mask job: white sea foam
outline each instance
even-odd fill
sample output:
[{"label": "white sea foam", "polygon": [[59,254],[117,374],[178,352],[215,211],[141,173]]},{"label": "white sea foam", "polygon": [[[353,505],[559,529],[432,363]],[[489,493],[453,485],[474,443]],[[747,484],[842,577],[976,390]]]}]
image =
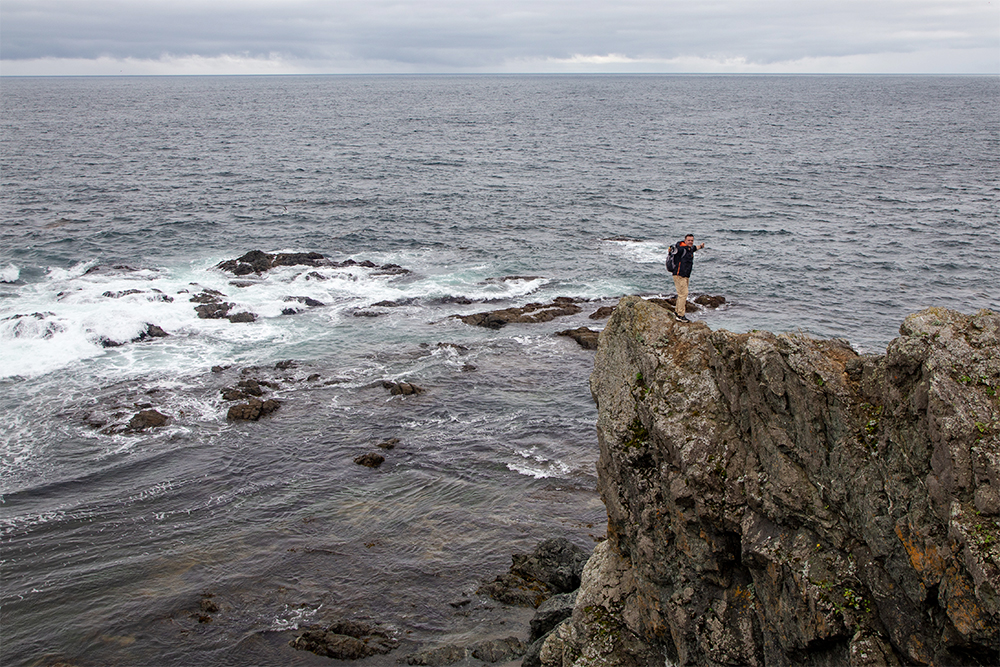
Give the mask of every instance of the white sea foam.
[{"label": "white sea foam", "polygon": [[0,282],[5,283],[13,283],[20,279],[20,268],[10,263],[7,267],[0,267]]},{"label": "white sea foam", "polygon": [[653,264],[665,262],[669,242],[634,240],[608,240],[603,243],[602,250],[615,256],[641,264]]}]

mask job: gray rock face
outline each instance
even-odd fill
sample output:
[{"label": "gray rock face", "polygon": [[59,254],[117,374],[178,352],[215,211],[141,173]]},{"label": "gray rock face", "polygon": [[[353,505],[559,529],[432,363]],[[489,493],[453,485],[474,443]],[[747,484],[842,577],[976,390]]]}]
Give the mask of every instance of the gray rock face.
[{"label": "gray rock face", "polygon": [[713,332],[700,323],[678,324],[665,309],[632,296],[621,301],[601,336],[590,387],[598,404],[599,488],[609,513],[608,541],[599,545],[585,570],[573,616],[549,635],[540,652],[542,665],[797,665],[1000,664],[1000,401],[1000,315],[986,310],[971,316],[934,308],[908,317],[884,356],[859,356],[845,343],[792,334]]}]

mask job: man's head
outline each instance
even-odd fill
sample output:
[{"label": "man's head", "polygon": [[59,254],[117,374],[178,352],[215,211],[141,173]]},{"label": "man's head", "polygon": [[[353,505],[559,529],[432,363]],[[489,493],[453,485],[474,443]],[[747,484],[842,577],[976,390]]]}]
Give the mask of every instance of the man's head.
[{"label": "man's head", "polygon": [[685,243],[690,244],[688,245],[693,244],[694,240],[694,235],[692,234],[687,234],[684,239]]}]

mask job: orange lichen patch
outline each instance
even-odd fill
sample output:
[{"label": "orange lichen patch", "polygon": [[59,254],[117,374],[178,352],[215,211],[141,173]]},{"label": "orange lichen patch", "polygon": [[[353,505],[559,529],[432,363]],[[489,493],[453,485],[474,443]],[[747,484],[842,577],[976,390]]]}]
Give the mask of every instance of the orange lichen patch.
[{"label": "orange lichen patch", "polygon": [[921,575],[924,585],[928,586],[936,584],[945,573],[946,563],[938,552],[936,544],[922,537],[919,533],[911,532],[909,526],[904,524],[897,524],[895,532],[909,555],[910,562],[915,571]]},{"label": "orange lichen patch", "polygon": [[754,603],[755,596],[751,589],[738,585],[733,589],[729,589],[730,597],[729,601],[731,605],[740,610],[745,610],[751,607]]},{"label": "orange lichen patch", "polygon": [[984,618],[983,613],[976,601],[974,588],[967,578],[953,568],[950,568],[943,593],[946,601],[945,609],[948,616],[956,628],[963,636],[968,637],[986,631],[989,625]]}]

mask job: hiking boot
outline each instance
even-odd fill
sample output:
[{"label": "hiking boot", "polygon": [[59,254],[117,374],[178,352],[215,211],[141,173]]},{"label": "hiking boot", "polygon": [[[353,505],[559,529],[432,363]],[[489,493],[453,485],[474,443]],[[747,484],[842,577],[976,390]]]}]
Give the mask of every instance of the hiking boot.
[{"label": "hiking boot", "polygon": [[686,316],[680,315],[676,315],[675,313],[675,317],[676,321],[686,323],[690,323],[691,321]]}]

